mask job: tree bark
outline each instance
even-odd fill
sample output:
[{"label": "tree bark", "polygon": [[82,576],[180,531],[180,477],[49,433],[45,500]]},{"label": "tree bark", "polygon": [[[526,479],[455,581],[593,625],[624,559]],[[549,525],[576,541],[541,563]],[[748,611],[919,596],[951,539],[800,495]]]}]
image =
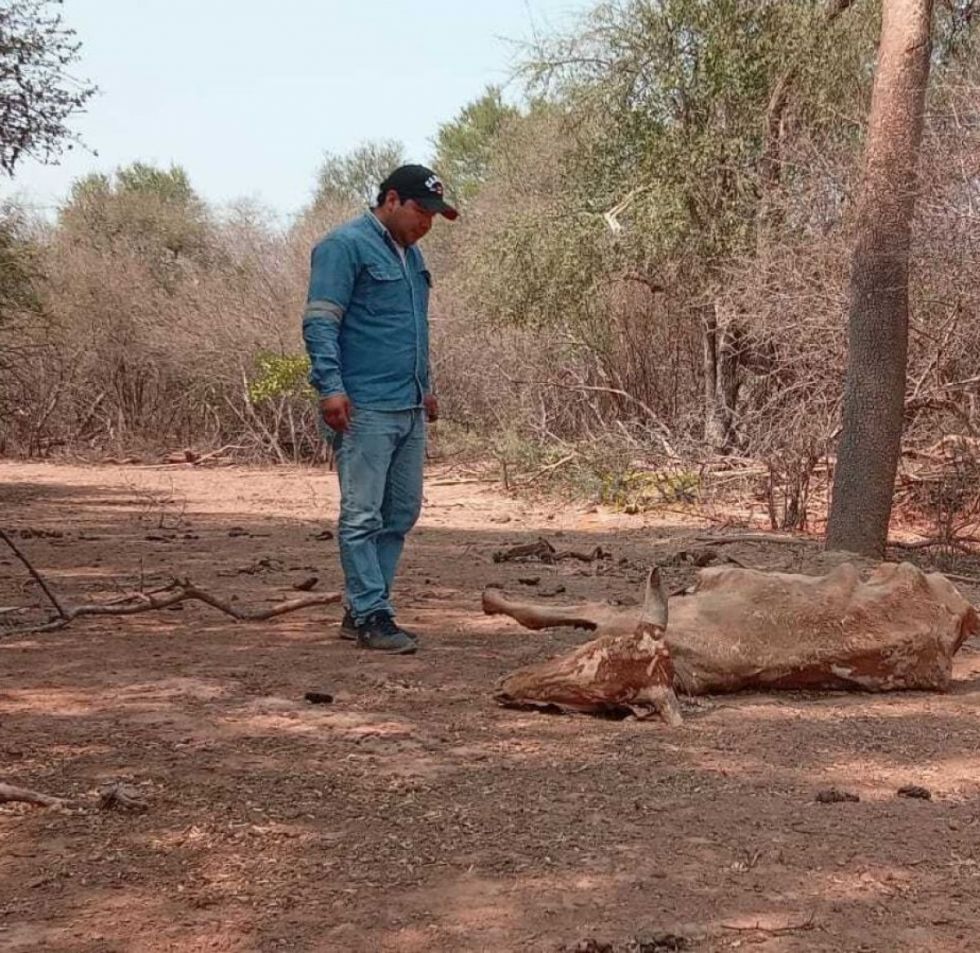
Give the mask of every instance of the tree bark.
[{"label": "tree bark", "polygon": [[828,525],[827,549],[849,551],[876,558],[884,556],[902,433],[908,345],[908,268],[911,227],[916,189],[916,170],[923,125],[924,101],[930,66],[930,41],[933,0],[885,0],[865,157],[865,175],[858,212],[856,245],[853,255],[850,281],[849,354],[845,383],[843,425]]},{"label": "tree bark", "polygon": [[734,448],[736,440],[735,420],[739,386],[738,381],[739,357],[737,344],[738,333],[727,321],[719,320],[717,304],[704,309],[702,319],[703,333],[704,415],[704,440],[718,454],[728,454]]}]

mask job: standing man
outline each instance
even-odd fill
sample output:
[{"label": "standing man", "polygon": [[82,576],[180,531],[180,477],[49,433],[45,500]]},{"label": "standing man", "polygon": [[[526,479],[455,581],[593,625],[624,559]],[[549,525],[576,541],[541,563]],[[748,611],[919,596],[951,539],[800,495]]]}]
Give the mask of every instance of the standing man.
[{"label": "standing man", "polygon": [[376,207],[326,235],[313,249],[309,293],[303,321],[304,340],[311,362],[311,382],[318,394],[322,419],[333,432],[341,495],[338,537],[348,603],[340,633],[364,648],[402,654],[417,652],[418,638],[397,626],[389,596],[406,535],[421,513],[426,418],[436,421],[439,408],[431,389],[427,314],[431,277],[416,243],[429,231],[436,213],[454,221],[459,213],[443,199],[443,184],[433,171],[421,165],[406,165],[395,169],[381,185]]}]

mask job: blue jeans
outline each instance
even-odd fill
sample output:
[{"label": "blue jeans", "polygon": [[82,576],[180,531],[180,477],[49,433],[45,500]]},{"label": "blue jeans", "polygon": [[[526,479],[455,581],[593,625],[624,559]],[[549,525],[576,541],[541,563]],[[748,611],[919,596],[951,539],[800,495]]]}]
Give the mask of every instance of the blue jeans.
[{"label": "blue jeans", "polygon": [[421,511],[425,444],[424,410],[378,411],[354,408],[350,430],[334,440],[341,495],[338,536],[348,604],[357,624],[376,611],[385,611],[393,615],[390,593],[406,535],[415,524]]}]

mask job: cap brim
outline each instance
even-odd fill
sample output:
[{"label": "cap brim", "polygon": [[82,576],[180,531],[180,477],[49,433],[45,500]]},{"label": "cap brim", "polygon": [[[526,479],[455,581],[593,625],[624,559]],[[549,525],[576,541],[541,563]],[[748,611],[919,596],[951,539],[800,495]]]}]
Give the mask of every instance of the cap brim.
[{"label": "cap brim", "polygon": [[416,202],[431,212],[441,214],[449,220],[452,221],[458,218],[458,211],[442,199],[435,197],[427,196],[420,198],[415,198]]}]

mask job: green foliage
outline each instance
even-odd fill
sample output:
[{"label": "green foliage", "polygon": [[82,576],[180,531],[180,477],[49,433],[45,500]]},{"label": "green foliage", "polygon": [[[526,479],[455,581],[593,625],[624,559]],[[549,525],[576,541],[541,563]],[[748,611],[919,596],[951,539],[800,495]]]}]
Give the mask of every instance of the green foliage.
[{"label": "green foliage", "polygon": [[752,249],[763,182],[770,111],[775,91],[784,84],[795,122],[814,120],[822,108],[816,90],[834,98],[837,114],[850,98],[843,90],[862,87],[855,66],[869,63],[874,49],[852,31],[842,33],[826,23],[826,5],[806,0],[789,0],[777,4],[761,0],[631,0],[599,6],[584,33],[558,42],[548,57],[536,65],[536,77],[550,80],[584,117],[582,141],[574,159],[579,196],[599,211],[631,196],[622,220],[635,226],[629,235],[636,243],[647,243],[652,257],[693,253],[703,260],[725,257]]},{"label": "green foliage", "polygon": [[39,312],[41,307],[35,285],[39,277],[38,249],[26,234],[26,223],[22,210],[11,204],[0,205],[0,327],[7,323],[13,313]]},{"label": "green foliage", "polygon": [[873,46],[848,32],[849,42],[839,42],[834,29],[823,24],[825,5],[795,0],[775,4],[761,0],[629,0],[598,7],[584,32],[557,42],[542,61],[532,65],[538,80],[549,80],[580,117],[578,143],[569,160],[574,200],[597,212],[619,207],[619,220],[628,227],[624,241],[638,260],[660,261],[681,255],[710,263],[753,249],[762,194],[769,116],[775,91],[784,83],[796,124],[822,113],[816,90],[834,97],[837,122],[847,97],[839,96],[842,87],[855,87],[856,68],[873,54]]},{"label": "green foliage", "polygon": [[561,319],[576,317],[581,320],[592,313],[596,302],[596,287],[604,275],[604,252],[609,242],[602,219],[553,207],[516,209],[488,233],[476,252],[468,256],[468,265],[463,280],[470,296],[481,301],[488,316],[498,323],[519,327],[546,327]]},{"label": "green foliage", "polygon": [[314,208],[331,204],[347,204],[359,206],[374,206],[381,183],[392,170],[405,163],[403,144],[392,140],[368,142],[343,155],[327,153],[317,175],[317,184],[313,202]]},{"label": "green foliage", "polygon": [[500,87],[489,86],[481,97],[466,105],[454,119],[440,126],[435,140],[436,150],[435,166],[453,194],[464,201],[473,197],[489,176],[499,135],[507,122],[520,116],[519,110],[503,103]]},{"label": "green foliage", "polygon": [[200,205],[200,201],[191,186],[186,172],[182,167],[173,165],[167,170],[163,170],[137,160],[128,167],[121,168],[116,172],[117,192],[123,195],[154,196],[163,203],[179,208],[190,209]]},{"label": "green foliage", "polygon": [[597,291],[613,267],[617,246],[601,215],[579,204],[569,204],[563,170],[568,143],[564,112],[559,108],[538,104],[525,115],[510,121],[502,131],[489,176],[465,218],[473,227],[461,244],[460,288],[467,305],[497,325],[534,328],[580,323],[599,316]]},{"label": "green foliage", "polygon": [[484,439],[483,447],[506,466],[511,479],[519,480],[561,462],[534,483],[539,488],[546,486],[573,499],[586,499],[630,513],[644,512],[664,506],[693,505],[701,499],[702,481],[699,472],[685,469],[641,469],[636,460],[636,448],[619,442],[613,436],[598,443],[578,443],[573,449],[566,443],[545,442],[530,439],[520,431],[509,429]]},{"label": "green foliage", "polygon": [[[471,237],[462,282],[467,300],[497,323],[527,327],[586,328],[591,336],[604,334],[607,294],[619,276],[630,274],[689,285],[688,301],[710,292],[711,282],[736,257],[755,253],[769,193],[811,173],[806,158],[830,147],[853,151],[859,143],[874,58],[876,3],[828,19],[827,4],[805,0],[625,0],[600,5],[574,34],[547,41],[526,66],[531,89],[540,95],[527,115],[510,118],[496,133],[492,159],[482,178],[479,233]],[[811,209],[803,204],[792,223],[806,229]]]},{"label": "green foliage", "polygon": [[68,125],[69,120],[82,109],[96,88],[78,80],[70,69],[79,59],[80,44],[76,41],[74,31],[65,27],[59,14],[50,12],[51,3],[46,0],[5,0],[0,6],[0,169],[10,175],[24,156],[30,156],[42,162],[54,162],[76,139]]},{"label": "green foliage", "polygon": [[253,403],[259,404],[266,401],[292,397],[315,399],[315,394],[308,381],[310,367],[309,358],[305,356],[276,354],[264,351],[255,358],[257,373],[249,383],[249,396]]},{"label": "green foliage", "polygon": [[206,207],[191,186],[186,172],[177,165],[165,170],[140,162],[136,162],[110,175],[93,173],[73,182],[68,200],[59,211],[59,221],[65,233],[73,239],[103,250],[128,250],[153,263],[168,262],[181,258],[203,261],[207,259],[209,243],[209,219]]},{"label": "green foliage", "polygon": [[598,497],[601,502],[613,505],[627,512],[638,512],[664,505],[691,504],[698,502],[701,485],[700,476],[695,472],[687,471],[667,472],[632,469],[628,468],[618,471],[606,471],[600,475],[601,487]]}]

